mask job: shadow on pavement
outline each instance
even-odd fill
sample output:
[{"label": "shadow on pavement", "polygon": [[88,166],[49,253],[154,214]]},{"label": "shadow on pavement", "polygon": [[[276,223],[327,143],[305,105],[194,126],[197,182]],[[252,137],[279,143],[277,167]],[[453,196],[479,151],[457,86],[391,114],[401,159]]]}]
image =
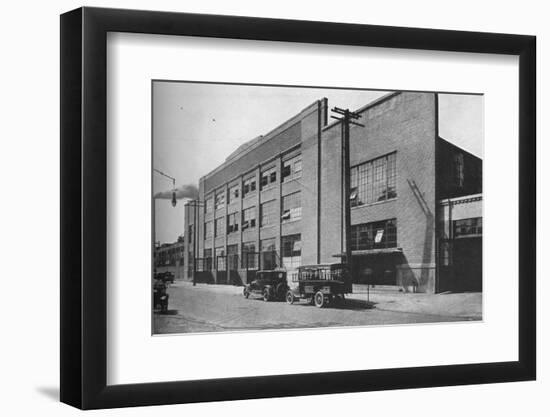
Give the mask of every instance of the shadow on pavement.
[{"label": "shadow on pavement", "polygon": [[[377,303],[370,301],[354,299],[345,299],[344,301],[336,302],[329,304],[322,309],[346,310],[361,310],[372,309]],[[295,304],[293,305],[305,307],[316,308],[316,307],[310,304],[305,301],[295,302]]]},{"label": "shadow on pavement", "polygon": [[176,315],[178,314],[178,310],[172,309],[171,311],[170,309],[168,310],[163,312],[159,310],[154,310],[154,313],[160,315]]}]

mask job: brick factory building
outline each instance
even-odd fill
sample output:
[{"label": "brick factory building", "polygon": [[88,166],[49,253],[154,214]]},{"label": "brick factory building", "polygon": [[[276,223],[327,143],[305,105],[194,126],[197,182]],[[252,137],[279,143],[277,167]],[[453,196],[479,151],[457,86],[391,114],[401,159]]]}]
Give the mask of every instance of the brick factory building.
[{"label": "brick factory building", "polygon": [[[389,94],[357,110],[361,117],[358,121],[366,127],[350,126],[350,172],[351,236],[355,284],[394,285],[407,291],[438,292],[449,290],[481,290],[481,240],[482,230],[481,187],[482,160],[439,137],[438,96],[434,93],[397,92]],[[187,203],[185,209],[185,251],[186,279],[213,283],[242,284],[253,280],[256,270],[281,267],[290,272],[300,265],[338,262],[345,251],[342,134],[341,121],[330,123],[327,99],[315,102],[270,132],[242,145],[217,168],[200,179],[199,200]]]}]

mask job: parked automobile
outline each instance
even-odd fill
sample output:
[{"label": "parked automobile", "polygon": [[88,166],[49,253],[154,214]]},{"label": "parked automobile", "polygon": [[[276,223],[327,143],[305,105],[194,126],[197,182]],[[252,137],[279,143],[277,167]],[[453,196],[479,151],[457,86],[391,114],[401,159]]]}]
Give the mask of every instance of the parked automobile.
[{"label": "parked automobile", "polygon": [[293,282],[299,284],[294,288],[288,288],[286,295],[286,300],[288,304],[292,304],[298,299],[306,299],[309,303],[321,308],[333,302],[343,301],[346,293],[352,293],[352,287],[351,276],[347,264],[337,263],[331,264],[320,264],[301,266],[298,268],[298,272],[293,278]]},{"label": "parked automobile", "polygon": [[285,299],[285,296],[289,288],[287,282],[286,271],[280,270],[262,270],[257,271],[255,280],[245,286],[243,292],[244,297],[247,298],[252,295],[258,295],[262,297],[264,301],[268,301],[277,300],[281,301]]},{"label": "parked automobile", "polygon": [[159,279],[163,281],[165,283],[167,282],[174,283],[175,277],[173,273],[169,271],[164,271],[166,272],[155,272],[154,274],[154,278],[155,280]]},{"label": "parked automobile", "polygon": [[166,284],[166,282],[174,283],[175,277],[174,273],[169,271],[165,271],[164,274],[163,280]]}]

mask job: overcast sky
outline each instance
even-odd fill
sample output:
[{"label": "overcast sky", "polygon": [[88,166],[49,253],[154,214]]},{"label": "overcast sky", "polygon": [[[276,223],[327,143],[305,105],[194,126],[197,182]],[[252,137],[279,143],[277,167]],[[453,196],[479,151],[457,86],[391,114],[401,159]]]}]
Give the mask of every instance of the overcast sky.
[{"label": "overcast sky", "polygon": [[[220,165],[231,152],[247,141],[270,131],[318,99],[327,97],[329,107],[357,109],[388,92],[379,91],[281,87],[165,82],[155,82],[153,89],[153,136],[154,140],[153,167],[176,178],[178,186],[186,184],[198,184],[199,178]],[[483,138],[483,99],[479,96],[441,94],[439,102],[440,118],[440,136],[482,158]],[[156,240],[162,242],[174,242],[184,231],[183,201],[179,201],[174,209],[169,200],[156,199]],[[170,189],[171,181],[155,173],[152,180],[154,193]]]}]

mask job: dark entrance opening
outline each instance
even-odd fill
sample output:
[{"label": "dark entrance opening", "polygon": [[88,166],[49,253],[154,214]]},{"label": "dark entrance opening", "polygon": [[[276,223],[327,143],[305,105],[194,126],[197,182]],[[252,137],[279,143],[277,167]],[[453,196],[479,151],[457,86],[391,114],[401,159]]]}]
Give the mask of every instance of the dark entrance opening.
[{"label": "dark entrance opening", "polygon": [[353,258],[353,271],[354,283],[361,284],[397,286],[397,280],[396,268],[397,262],[397,255],[392,253],[377,253],[379,254],[374,254],[355,256]]},{"label": "dark entrance opening", "polygon": [[477,291],[482,291],[482,237],[466,237],[464,238],[458,238],[451,241],[443,241],[440,243],[439,272],[439,279],[438,292],[443,292],[450,291],[454,292]]}]

